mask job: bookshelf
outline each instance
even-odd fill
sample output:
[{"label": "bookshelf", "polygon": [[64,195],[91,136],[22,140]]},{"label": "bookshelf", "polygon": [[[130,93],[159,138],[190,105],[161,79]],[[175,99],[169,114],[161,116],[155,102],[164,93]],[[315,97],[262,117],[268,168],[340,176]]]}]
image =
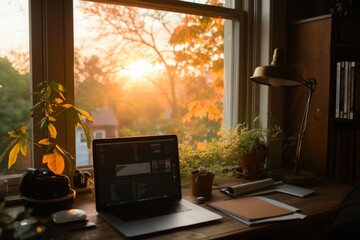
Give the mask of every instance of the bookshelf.
[{"label": "bookshelf", "polygon": [[[307,131],[304,138],[301,167],[314,172],[319,176],[328,178],[343,183],[354,184],[360,182],[360,115],[355,111],[360,105],[360,81],[360,76],[356,75],[357,68],[351,65],[360,63],[360,19],[334,17],[329,14],[299,21],[288,25],[288,39],[287,44],[288,62],[296,67],[305,78],[313,77],[317,79],[318,85],[311,106]],[[301,118],[306,95],[305,90],[296,88],[285,92],[286,101],[284,105],[285,119],[291,123],[283,127],[288,135],[295,134]]]}]

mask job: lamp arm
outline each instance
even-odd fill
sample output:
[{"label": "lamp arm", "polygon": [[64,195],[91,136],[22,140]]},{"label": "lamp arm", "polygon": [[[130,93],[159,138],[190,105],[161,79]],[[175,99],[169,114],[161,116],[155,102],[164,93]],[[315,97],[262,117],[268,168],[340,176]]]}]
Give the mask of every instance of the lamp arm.
[{"label": "lamp arm", "polygon": [[299,174],[298,164],[299,165],[301,151],[302,145],[303,140],[307,125],[308,116],[310,105],[312,98],[312,96],[316,88],[317,83],[316,79],[312,78],[305,80],[301,78],[301,83],[308,88],[309,92],[308,97],[303,116],[299,132],[295,158],[294,162],[295,164],[294,171],[294,175]]}]

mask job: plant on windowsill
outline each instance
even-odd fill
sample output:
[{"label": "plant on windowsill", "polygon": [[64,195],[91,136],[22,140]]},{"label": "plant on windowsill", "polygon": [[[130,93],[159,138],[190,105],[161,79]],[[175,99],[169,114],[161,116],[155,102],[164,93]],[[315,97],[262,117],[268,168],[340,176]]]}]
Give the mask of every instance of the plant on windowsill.
[{"label": "plant on windowsill", "polygon": [[[67,115],[70,118],[74,128],[81,127],[86,138],[88,148],[90,148],[91,140],[90,130],[87,124],[84,120],[93,121],[93,119],[89,113],[74,106],[74,105],[67,103],[64,95],[65,91],[64,86],[56,82],[42,82],[39,86],[39,91],[33,93],[34,98],[38,98],[28,112],[30,117],[40,119],[38,123],[33,126],[39,129],[31,130],[29,126],[24,125],[16,130],[9,132],[9,139],[5,142],[6,146],[5,151],[0,156],[0,161],[7,159],[9,169],[16,163],[19,154],[26,156],[28,152],[28,143],[32,144],[36,147],[40,147],[44,149],[42,163],[47,165],[48,168],[56,174],[67,174],[71,180],[76,167],[76,162],[74,157],[68,151],[58,144],[58,132],[56,126],[56,122],[59,117]],[[30,136],[32,131],[40,131],[44,131],[46,137],[36,142]]]},{"label": "plant on windowsill", "polygon": [[223,128],[221,135],[218,139],[214,139],[213,141],[195,145],[193,143],[191,135],[189,133],[185,133],[183,141],[179,145],[180,168],[182,178],[187,178],[191,172],[199,170],[199,171],[212,172],[218,177],[227,177],[233,171],[227,171],[230,169],[234,169],[238,162],[239,154],[237,149],[238,141],[237,129]]},{"label": "plant on windowsill", "polygon": [[251,179],[261,178],[264,173],[266,164],[265,162],[267,155],[269,146],[276,140],[281,140],[283,131],[277,126],[265,128],[261,125],[259,116],[253,119],[253,127],[251,128],[245,123],[239,124],[234,128],[223,128],[221,136],[217,139],[199,146],[195,147],[191,144],[191,135],[185,134],[184,140],[179,146],[180,165],[182,177],[187,177],[193,171],[199,169],[214,172],[216,176],[227,176],[233,172],[228,169],[235,169],[235,173],[239,176]]},{"label": "plant on windowsill", "polygon": [[261,123],[259,117],[255,117],[253,120],[253,127],[251,128],[245,123],[237,125],[238,142],[239,160],[239,165],[234,171],[240,176],[249,179],[258,179],[262,178],[265,174],[266,166],[266,160],[268,153],[269,146],[276,140],[283,138],[283,132],[280,127],[276,125],[272,127],[264,128]]}]

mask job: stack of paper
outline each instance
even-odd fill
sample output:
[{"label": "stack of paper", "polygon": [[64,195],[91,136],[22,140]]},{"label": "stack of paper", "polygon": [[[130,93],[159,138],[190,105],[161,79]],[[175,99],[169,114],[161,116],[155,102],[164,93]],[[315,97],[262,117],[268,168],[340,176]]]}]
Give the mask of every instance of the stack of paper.
[{"label": "stack of paper", "polygon": [[243,198],[235,199],[219,201],[207,204],[211,207],[250,226],[256,225],[261,223],[273,221],[281,221],[293,219],[302,219],[306,216],[296,212],[300,211],[300,210],[286,204],[264,197],[245,197]]}]

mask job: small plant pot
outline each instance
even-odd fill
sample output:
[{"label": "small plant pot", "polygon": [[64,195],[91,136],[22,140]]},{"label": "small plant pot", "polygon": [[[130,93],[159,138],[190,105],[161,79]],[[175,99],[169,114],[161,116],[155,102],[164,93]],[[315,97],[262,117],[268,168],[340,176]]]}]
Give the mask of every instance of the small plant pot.
[{"label": "small plant pot", "polygon": [[267,154],[267,150],[268,149],[264,148],[256,152],[245,154],[242,157],[240,166],[236,168],[235,172],[238,176],[243,177],[250,180],[254,180],[261,179],[265,174],[265,162]]},{"label": "small plant pot", "polygon": [[212,172],[201,170],[196,170],[191,172],[190,176],[191,180],[192,191],[192,195],[197,197],[202,196],[208,198],[210,198],[212,194],[212,188],[214,177],[214,173]]}]

